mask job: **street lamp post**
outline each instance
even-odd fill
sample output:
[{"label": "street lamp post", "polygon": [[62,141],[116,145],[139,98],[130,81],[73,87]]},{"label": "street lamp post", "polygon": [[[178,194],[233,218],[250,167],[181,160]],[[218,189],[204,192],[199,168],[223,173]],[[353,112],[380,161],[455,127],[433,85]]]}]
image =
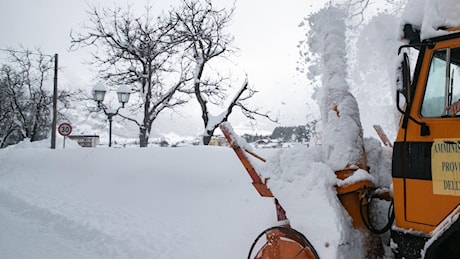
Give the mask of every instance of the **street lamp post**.
[{"label": "street lamp post", "polygon": [[121,104],[122,105],[115,110],[116,111],[110,110],[102,103],[105,97],[107,90],[102,84],[98,84],[93,87],[93,98],[97,103],[99,108],[103,110],[105,115],[107,116],[109,123],[109,147],[111,147],[112,143],[112,120],[113,116],[116,116],[121,108],[124,108],[125,103],[127,103],[129,99],[131,92],[131,90],[126,86],[122,86],[117,89],[118,100]]}]

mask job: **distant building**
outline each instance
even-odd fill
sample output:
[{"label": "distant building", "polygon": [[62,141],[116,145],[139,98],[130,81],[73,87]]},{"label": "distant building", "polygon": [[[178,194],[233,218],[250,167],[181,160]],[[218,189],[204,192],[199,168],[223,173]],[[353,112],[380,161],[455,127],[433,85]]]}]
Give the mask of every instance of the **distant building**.
[{"label": "distant building", "polygon": [[99,136],[97,135],[72,135],[67,137],[69,138],[69,139],[77,141],[78,144],[82,147],[96,147],[99,143]]},{"label": "distant building", "polygon": [[278,140],[274,139],[261,139],[255,142],[254,141],[256,149],[257,148],[281,148],[283,144],[283,143]]},{"label": "distant building", "polygon": [[228,146],[228,143],[224,136],[220,135],[216,135],[212,137],[209,143],[209,145],[216,146]]}]

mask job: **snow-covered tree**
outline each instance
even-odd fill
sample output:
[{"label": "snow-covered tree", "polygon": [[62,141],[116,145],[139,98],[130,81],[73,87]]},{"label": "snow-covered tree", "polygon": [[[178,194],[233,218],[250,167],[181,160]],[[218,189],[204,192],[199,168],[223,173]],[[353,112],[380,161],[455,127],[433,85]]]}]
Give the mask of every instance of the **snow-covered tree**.
[{"label": "snow-covered tree", "polygon": [[21,89],[21,85],[22,85],[19,74],[9,66],[3,65],[0,71],[0,149],[10,144],[16,143],[24,137],[21,125],[15,118],[17,117],[17,112],[22,111],[19,109],[23,107],[21,100],[23,99],[23,92]]},{"label": "snow-covered tree", "polygon": [[[177,49],[178,39],[175,34],[174,29],[178,24],[167,15],[153,16],[151,6],[147,6],[143,15],[135,17],[131,8],[99,9],[95,7],[90,7],[88,25],[83,25],[81,33],[71,33],[71,49],[77,49],[81,47],[94,47],[92,64],[97,66],[100,79],[113,86],[120,85],[129,85],[136,95],[130,99],[137,98],[136,105],[129,105],[131,115],[120,113],[121,117],[136,123],[139,128],[140,147],[147,147],[149,135],[154,121],[162,111],[187,103],[187,95],[180,95],[180,91],[184,86],[188,78],[188,61],[183,59],[181,51]],[[139,113],[143,119],[135,118]]]},{"label": "snow-covered tree", "polygon": [[[177,10],[173,11],[177,20],[177,25],[175,29],[179,37],[182,37],[189,60],[194,64],[192,91],[201,109],[201,117],[203,121],[205,130],[203,137],[203,144],[207,145],[211,139],[216,128],[223,122],[227,121],[234,107],[239,107],[244,115],[250,119],[254,119],[254,116],[261,116],[273,121],[266,113],[261,113],[256,109],[252,109],[244,102],[250,99],[257,92],[249,86],[247,77],[241,86],[231,98],[227,93],[232,89],[227,79],[212,69],[212,61],[219,59],[223,59],[236,50],[232,45],[233,37],[225,31],[229,25],[234,9],[228,9],[224,8],[220,9],[213,6],[210,0],[201,1],[199,0],[182,0],[182,4]],[[217,115],[213,115],[210,110],[210,105],[216,105],[225,108]]]},{"label": "snow-covered tree", "polygon": [[[53,67],[53,57],[42,54],[40,50],[31,51],[23,48],[19,50],[9,49],[7,58],[0,68],[0,148],[19,142],[27,138],[31,141],[37,141],[47,138],[50,131],[51,121],[52,89],[52,83],[48,80]],[[57,99],[67,104],[67,100],[69,92],[61,90]]]}]

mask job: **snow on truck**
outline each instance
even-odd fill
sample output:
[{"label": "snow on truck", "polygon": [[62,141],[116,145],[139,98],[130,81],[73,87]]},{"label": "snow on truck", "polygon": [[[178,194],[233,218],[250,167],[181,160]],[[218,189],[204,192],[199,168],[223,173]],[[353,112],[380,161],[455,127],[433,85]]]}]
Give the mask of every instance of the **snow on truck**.
[{"label": "snow on truck", "polygon": [[[338,199],[351,217],[353,228],[362,234],[365,257],[374,258],[381,258],[384,253],[378,244],[382,235],[390,236],[390,247],[395,258],[460,258],[460,116],[451,114],[445,109],[460,99],[460,27],[448,26],[439,26],[430,34],[423,35],[419,27],[407,23],[404,27],[404,38],[407,44],[401,45],[398,51],[401,58],[397,96],[397,109],[401,114],[400,123],[396,139],[392,145],[391,174],[392,184],[390,189],[379,186],[366,176],[368,170],[367,161],[359,125],[350,129],[358,129],[356,135],[352,136],[352,141],[357,147],[354,156],[348,157],[348,163],[340,168],[334,168],[337,179],[341,180],[335,187]],[[251,177],[254,186],[261,196],[274,198],[279,225],[269,228],[261,233],[251,247],[248,257],[263,258],[317,258],[322,257],[305,235],[292,227],[286,212],[268,185],[269,181],[263,179],[254,165],[252,155],[261,160],[233,131],[229,123],[221,124],[222,131]],[[341,89],[339,100],[331,100],[330,96],[324,107],[327,118],[324,128],[328,128],[327,121],[346,120],[347,112],[341,102],[350,102],[346,89]],[[369,204],[376,199],[386,200],[391,202],[385,227],[375,228],[369,215]],[[417,54],[415,67],[410,65],[408,49],[415,49]],[[342,134],[336,124],[331,137]],[[328,154],[326,158],[334,158],[336,165],[341,159],[337,156]],[[262,246],[256,243],[263,238]],[[356,119],[344,122],[356,123]],[[387,214],[384,210],[379,214]],[[327,91],[337,91],[332,88]]]}]

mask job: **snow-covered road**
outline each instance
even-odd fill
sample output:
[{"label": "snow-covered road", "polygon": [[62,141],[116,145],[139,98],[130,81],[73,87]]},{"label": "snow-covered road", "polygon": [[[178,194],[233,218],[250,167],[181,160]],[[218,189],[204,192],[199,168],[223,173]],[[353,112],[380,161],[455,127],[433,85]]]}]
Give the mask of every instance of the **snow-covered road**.
[{"label": "snow-covered road", "polygon": [[231,149],[219,147],[203,147],[128,149],[80,149],[52,150],[41,148],[10,148],[0,150],[0,216],[2,220],[0,227],[0,258],[241,258],[245,257],[254,238],[259,232],[276,223],[274,208],[271,199],[260,198],[253,188],[243,168]]}]

